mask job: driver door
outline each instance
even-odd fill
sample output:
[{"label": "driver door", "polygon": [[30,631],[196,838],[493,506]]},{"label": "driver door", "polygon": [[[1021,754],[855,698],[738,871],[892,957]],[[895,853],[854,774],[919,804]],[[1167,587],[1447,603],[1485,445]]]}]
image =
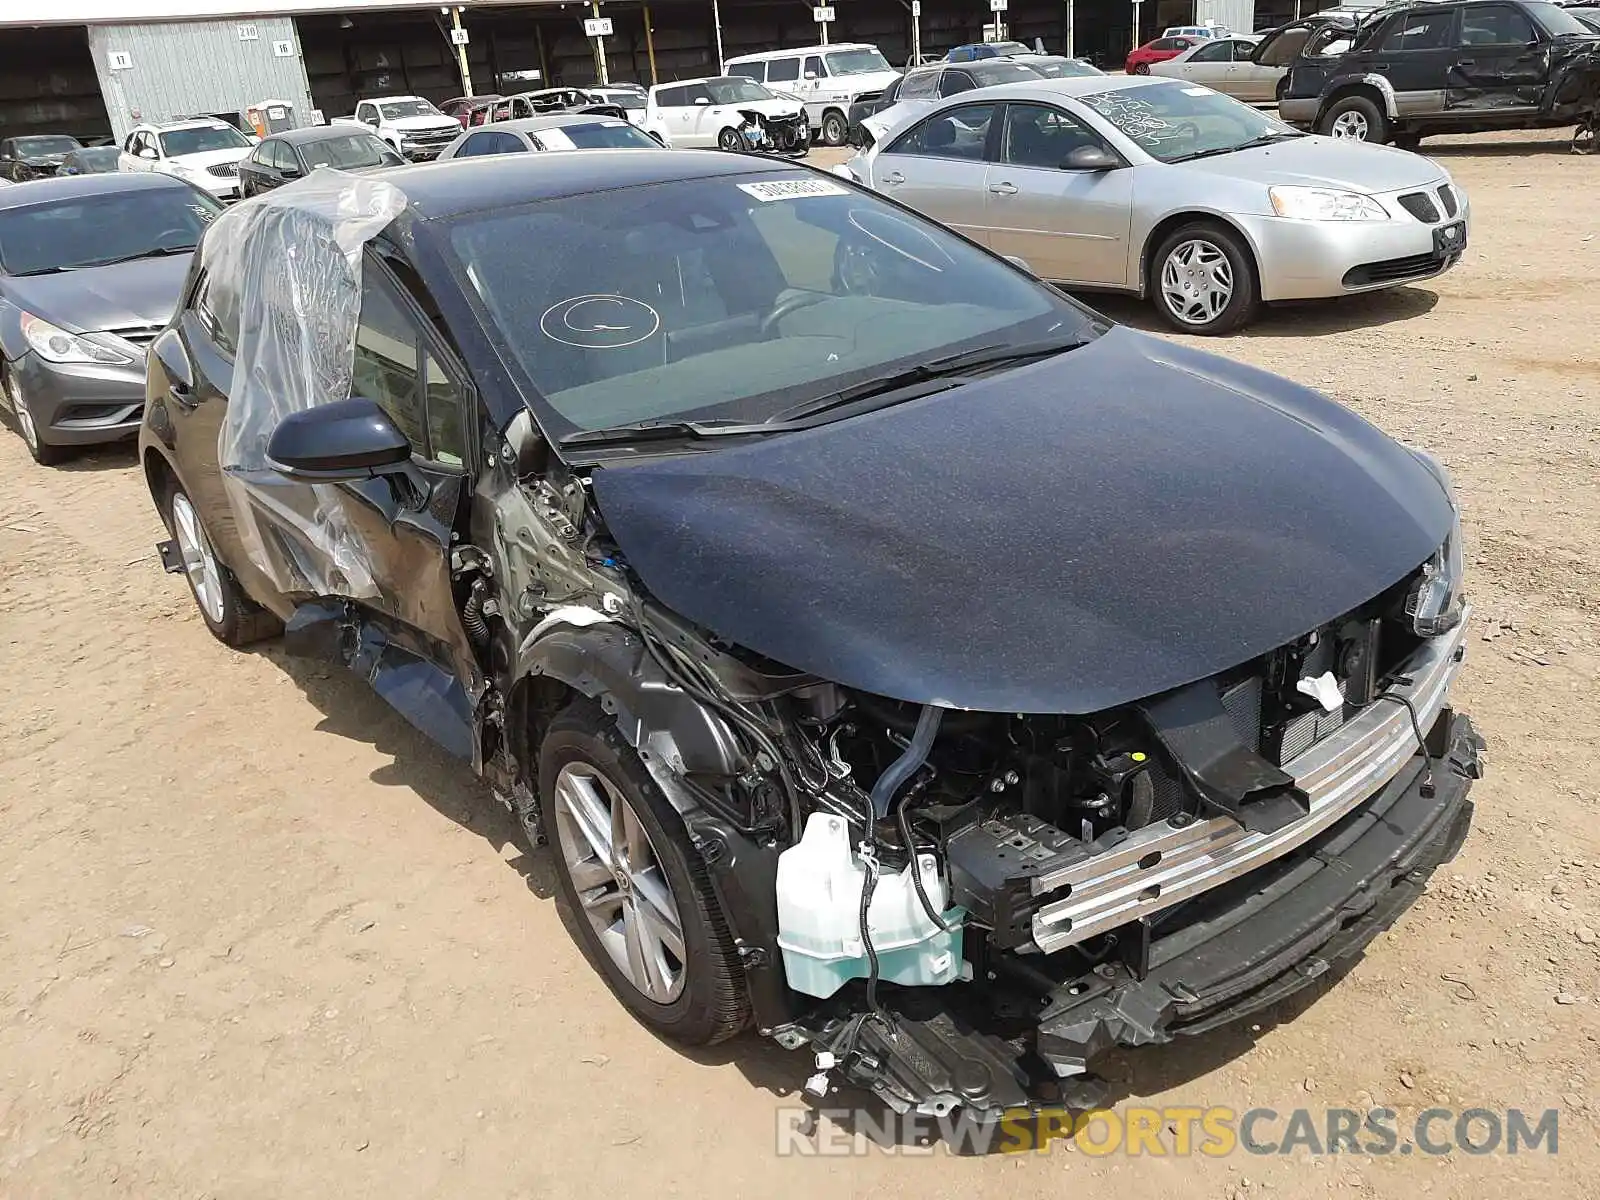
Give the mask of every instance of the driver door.
[{"label": "driver door", "polygon": [[1456,32],[1456,50],[1447,79],[1446,107],[1453,111],[1492,110],[1496,112],[1537,111],[1549,71],[1543,37],[1523,11],[1509,4],[1489,3],[1463,7]]},{"label": "driver door", "polygon": [[722,106],[715,104],[709,89],[703,84],[694,84],[686,89],[687,107],[684,111],[688,134],[683,144],[696,147],[714,147],[722,124]]},{"label": "driver door", "polygon": [[950,226],[974,241],[989,245],[989,232],[985,209],[986,158],[992,131],[998,129],[999,102],[988,102],[942,109],[905,132],[873,160],[872,171],[874,189]]}]

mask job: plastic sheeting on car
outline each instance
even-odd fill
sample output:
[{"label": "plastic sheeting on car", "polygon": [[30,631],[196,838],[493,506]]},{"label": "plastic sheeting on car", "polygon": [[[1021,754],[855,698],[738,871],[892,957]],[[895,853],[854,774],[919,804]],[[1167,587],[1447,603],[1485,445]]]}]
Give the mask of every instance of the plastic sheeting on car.
[{"label": "plastic sheeting on car", "polygon": [[[272,469],[266,449],[274,428],[289,414],[349,397],[362,292],[362,248],[405,209],[406,197],[395,185],[345,172],[321,168],[297,184],[239,204],[217,219],[207,232],[204,258],[209,278],[230,281],[237,290],[238,335],[230,395],[218,447],[225,488],[247,555],[280,591],[363,598],[376,595],[368,550],[348,523],[332,484],[292,485]],[[271,511],[273,525],[297,531],[303,543],[274,533],[269,547],[256,514]]]}]

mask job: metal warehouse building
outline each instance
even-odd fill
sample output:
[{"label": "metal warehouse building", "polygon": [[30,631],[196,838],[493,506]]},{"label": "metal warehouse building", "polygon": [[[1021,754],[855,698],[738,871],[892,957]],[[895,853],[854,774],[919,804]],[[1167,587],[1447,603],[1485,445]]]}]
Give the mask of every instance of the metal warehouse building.
[{"label": "metal warehouse building", "polygon": [[[461,53],[476,94],[596,81],[602,45],[609,79],[644,84],[717,72],[719,31],[723,56],[814,43],[820,32],[810,0],[527,0],[466,0],[449,9],[399,0],[0,0],[0,136],[47,131],[119,139],[136,123],[207,113],[239,123],[245,106],[269,100],[291,104],[299,124],[352,112],[357,98],[387,93],[420,94],[436,101],[464,93]],[[1118,64],[1134,39],[1133,17],[1138,12],[1141,42],[1168,25],[1213,19],[1241,31],[1278,23],[1300,12],[1299,0],[1061,0],[831,0],[827,40],[875,42],[892,62],[903,63],[911,52],[915,24],[925,55],[982,38],[997,17],[1009,37]],[[599,41],[585,36],[584,19],[609,18],[613,34]],[[1306,12],[1332,0],[1304,0]]]}]

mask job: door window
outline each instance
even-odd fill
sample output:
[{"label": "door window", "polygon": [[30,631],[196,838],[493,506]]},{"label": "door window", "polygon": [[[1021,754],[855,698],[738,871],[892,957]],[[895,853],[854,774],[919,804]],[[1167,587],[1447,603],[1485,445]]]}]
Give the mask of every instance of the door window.
[{"label": "door window", "polygon": [[428,348],[421,328],[378,266],[370,258],[364,263],[362,303],[356,334],[350,395],[365,397],[380,405],[411,442],[414,453],[421,457],[459,467],[464,461],[464,393]]},{"label": "door window", "polygon": [[1071,116],[1055,108],[1043,105],[1013,104],[1008,106],[1005,136],[1003,140],[1003,161],[1014,165],[1060,170],[1072,151],[1081,147],[1103,145],[1096,136]]},{"label": "door window", "polygon": [[729,76],[738,76],[757,81],[763,81],[763,63],[756,62],[731,65],[727,68]]},{"label": "door window", "polygon": [[500,131],[486,130],[469,135],[455,157],[465,157],[482,156],[521,151],[527,149],[517,136]]},{"label": "door window", "polygon": [[1398,16],[1392,21],[1379,48],[1384,52],[1399,52],[1445,48],[1449,44],[1449,37],[1456,10],[1431,11],[1419,9]]},{"label": "door window", "polygon": [[1538,36],[1529,18],[1521,11],[1507,4],[1463,9],[1458,43],[1463,46],[1522,46],[1538,41]]},{"label": "door window", "polygon": [[927,157],[961,159],[977,161],[983,159],[990,124],[999,105],[988,103],[962,106],[924,121],[893,144],[887,152]]},{"label": "door window", "polygon": [[821,56],[807,56],[804,61],[803,72],[806,76],[818,79],[824,78],[826,74]]},{"label": "door window", "polygon": [[705,84],[693,84],[684,89],[685,98],[682,103],[692,107],[698,105],[702,99],[709,104],[713,99],[711,92]]},{"label": "door window", "polygon": [[1192,54],[1186,61],[1192,63],[1217,62],[1232,62],[1234,42],[1213,42],[1203,46]]},{"label": "door window", "polygon": [[943,97],[951,96],[966,90],[972,90],[977,86],[968,71],[950,69],[943,72],[939,84],[939,95]]},{"label": "door window", "polygon": [[767,65],[767,82],[782,82],[793,81],[799,78],[800,70],[800,58],[786,58],[770,60]]},{"label": "door window", "polygon": [[297,169],[293,151],[286,143],[279,141],[271,141],[269,145],[269,164],[280,171]]}]

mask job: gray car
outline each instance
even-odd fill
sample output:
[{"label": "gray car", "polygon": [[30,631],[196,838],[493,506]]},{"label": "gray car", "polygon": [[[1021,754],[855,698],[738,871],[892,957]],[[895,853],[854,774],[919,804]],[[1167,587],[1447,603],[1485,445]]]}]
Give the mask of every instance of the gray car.
[{"label": "gray car", "polygon": [[1324,298],[1411,283],[1438,275],[1459,261],[1468,236],[1468,199],[1437,163],[1393,148],[1305,135],[1258,110],[1203,87],[1158,77],[1106,77],[1004,85],[961,94],[922,112],[911,111],[838,172],[944,222],[999,253],[1025,260],[1038,276],[1072,287],[1124,291],[1151,298],[1167,321],[1182,332],[1219,335],[1245,325],[1262,302]]},{"label": "gray car", "polygon": [[660,149],[659,144],[629,121],[610,116],[591,114],[552,114],[515,120],[496,122],[466,130],[439,155],[440,160],[534,151],[631,148]]},{"label": "gray car", "polygon": [[145,396],[145,349],[175,312],[192,251],[207,223],[222,210],[217,200],[167,175],[114,173],[39,180],[0,192],[0,401],[37,462],[59,462],[73,447],[133,438],[138,432]]}]

